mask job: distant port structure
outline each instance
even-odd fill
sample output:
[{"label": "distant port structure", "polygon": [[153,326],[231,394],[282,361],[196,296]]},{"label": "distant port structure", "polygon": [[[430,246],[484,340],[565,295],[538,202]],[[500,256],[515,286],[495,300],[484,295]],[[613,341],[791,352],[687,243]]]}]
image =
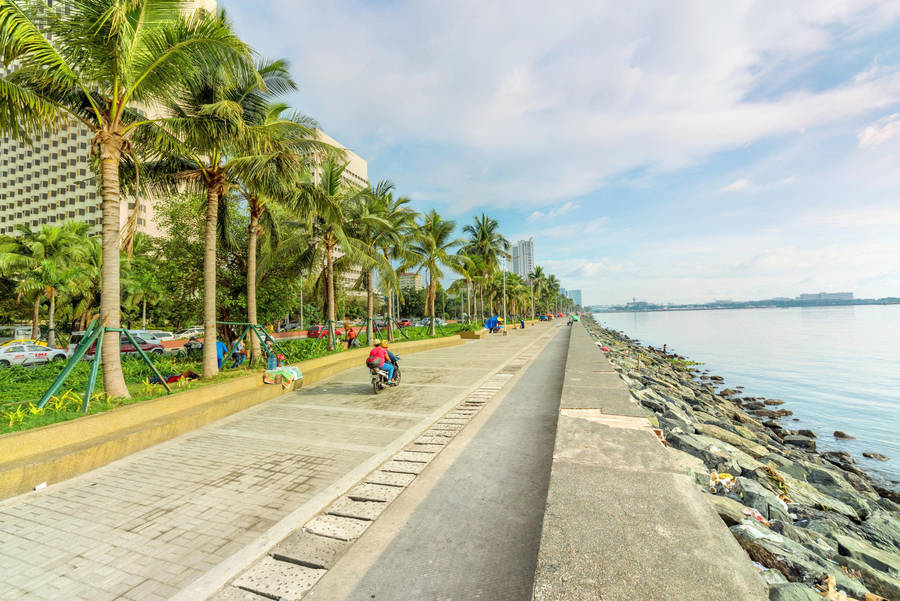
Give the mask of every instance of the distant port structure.
[{"label": "distant port structure", "polygon": [[718,300],[707,303],[697,303],[685,304],[667,303],[661,304],[645,301],[634,299],[622,305],[594,305],[590,307],[593,312],[625,312],[734,309],[741,308],[774,308],[824,306],[859,305],[890,304],[900,304],[900,297],[866,298],[856,298],[853,292],[819,292],[817,293],[803,293],[793,298],[787,297],[780,297],[758,300],[735,301],[731,300]]}]

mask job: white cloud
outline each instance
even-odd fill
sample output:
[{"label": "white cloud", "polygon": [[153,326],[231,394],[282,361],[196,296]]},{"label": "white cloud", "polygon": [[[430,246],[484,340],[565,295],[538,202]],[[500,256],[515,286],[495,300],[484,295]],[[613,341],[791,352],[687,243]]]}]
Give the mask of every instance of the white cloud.
[{"label": "white cloud", "polygon": [[[667,2],[640,0],[624,5],[583,0],[572,3],[535,3],[510,10],[507,4],[465,0],[449,3],[365,3],[360,1],[306,2],[271,0],[265,10],[224,0],[238,24],[266,55],[281,52],[291,55],[301,90],[298,104],[320,120],[325,128],[365,155],[368,147],[424,148],[405,172],[384,174],[396,180],[401,189],[428,189],[430,197],[456,213],[484,205],[534,210],[589,193],[615,175],[634,168],[677,169],[724,149],[736,148],[758,140],[840,123],[895,104],[900,96],[900,72],[887,68],[874,69],[834,87],[754,95],[765,79],[784,65],[811,61],[844,40],[889,26],[900,12],[900,4],[863,0],[721,3],[712,9],[706,0]],[[274,40],[288,40],[283,48],[266,47]]]},{"label": "white cloud", "polygon": [[880,120],[876,123],[867,127],[858,134],[858,144],[860,148],[867,148],[877,146],[895,138],[900,137],[900,113],[896,113]]},{"label": "white cloud", "polygon": [[582,207],[579,203],[571,201],[567,201],[562,204],[547,211],[542,211],[538,210],[531,213],[528,218],[528,222],[535,222],[544,219],[552,219],[578,209]]},{"label": "white cloud", "polygon": [[750,185],[750,181],[747,179],[739,179],[717,190],[719,192],[734,192],[741,191],[747,189]]}]

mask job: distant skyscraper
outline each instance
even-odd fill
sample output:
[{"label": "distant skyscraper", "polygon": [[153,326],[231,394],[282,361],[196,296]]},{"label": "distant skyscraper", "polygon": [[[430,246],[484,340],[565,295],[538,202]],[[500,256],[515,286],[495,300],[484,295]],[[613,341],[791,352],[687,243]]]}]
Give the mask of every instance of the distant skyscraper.
[{"label": "distant skyscraper", "polygon": [[582,291],[579,289],[568,290],[568,298],[572,299],[573,302],[577,305],[582,305]]},{"label": "distant skyscraper", "polygon": [[512,272],[523,278],[527,279],[529,275],[534,269],[535,262],[534,259],[534,239],[532,237],[527,240],[519,240],[512,248],[512,259],[511,264]]}]

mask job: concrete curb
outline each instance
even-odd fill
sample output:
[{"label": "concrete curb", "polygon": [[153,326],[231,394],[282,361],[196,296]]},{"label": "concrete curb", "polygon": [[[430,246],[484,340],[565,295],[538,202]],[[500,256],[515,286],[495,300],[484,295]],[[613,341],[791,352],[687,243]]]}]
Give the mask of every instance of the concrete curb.
[{"label": "concrete curb", "polygon": [[[56,483],[89,471],[136,452],[253,406],[275,398],[288,391],[276,385],[263,385],[261,372],[76,419],[0,437],[0,500],[30,491],[42,483]],[[361,365],[369,349],[362,348],[297,363],[303,373],[303,384],[311,385],[346,369]],[[459,335],[440,338],[396,343],[391,347],[399,353],[412,353],[464,344]]]}]

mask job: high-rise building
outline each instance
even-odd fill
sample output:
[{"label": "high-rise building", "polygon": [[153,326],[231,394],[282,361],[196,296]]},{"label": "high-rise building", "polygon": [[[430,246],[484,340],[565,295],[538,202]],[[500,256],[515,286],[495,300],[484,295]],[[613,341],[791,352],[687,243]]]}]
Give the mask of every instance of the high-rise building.
[{"label": "high-rise building", "polygon": [[582,291],[579,289],[573,289],[568,291],[568,297],[573,301],[575,305],[582,305]]},{"label": "high-rise building", "polygon": [[[35,137],[31,144],[0,137],[0,234],[11,234],[19,224],[32,228],[47,224],[54,225],[70,220],[89,223],[92,233],[99,233],[102,221],[99,178],[91,166],[91,132],[82,124],[71,122],[64,125],[56,132],[47,132]],[[159,230],[154,221],[152,203],[122,197],[120,222],[123,227],[134,210],[138,211],[135,220],[137,231],[152,235],[159,235]],[[204,9],[210,11],[216,10],[216,0],[195,0],[189,3],[188,10]],[[67,11],[65,1],[57,3],[58,10]]]},{"label": "high-rise building", "polygon": [[534,238],[532,237],[527,240],[520,240],[512,247],[511,252],[512,258],[511,262],[512,272],[527,280],[529,275],[534,269]]},{"label": "high-rise building", "polygon": [[[342,160],[347,164],[341,176],[343,185],[356,190],[360,190],[369,186],[367,167],[367,161],[318,128],[315,133],[320,141],[343,151]],[[354,290],[353,286],[360,280],[362,273],[362,267],[353,265],[343,271],[340,280],[340,286],[351,296],[365,296],[365,291]],[[318,182],[322,172],[319,167],[313,166],[313,179]],[[340,258],[344,254],[339,248],[335,248],[334,259]],[[315,162],[319,164],[324,157],[315,156]]]},{"label": "high-rise building", "polygon": [[422,277],[420,274],[412,272],[407,272],[399,274],[399,286],[401,290],[408,289],[420,290],[424,288]]}]

